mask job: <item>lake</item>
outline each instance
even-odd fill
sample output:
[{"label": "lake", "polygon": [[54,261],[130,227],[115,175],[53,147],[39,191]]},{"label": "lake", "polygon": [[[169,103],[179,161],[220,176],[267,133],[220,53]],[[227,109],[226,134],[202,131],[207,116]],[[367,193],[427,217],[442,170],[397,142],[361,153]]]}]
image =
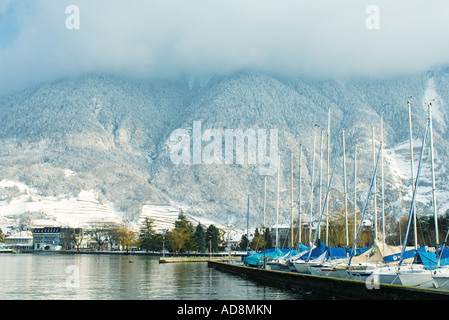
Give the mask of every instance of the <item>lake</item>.
[{"label": "lake", "polygon": [[158,257],[146,255],[100,254],[20,253],[22,254],[0,254],[0,299],[5,300],[148,300],[299,300],[320,299],[327,298],[315,295],[307,290],[301,291],[295,291],[263,285],[240,276],[226,273],[209,267],[203,262],[191,262],[159,264]]}]

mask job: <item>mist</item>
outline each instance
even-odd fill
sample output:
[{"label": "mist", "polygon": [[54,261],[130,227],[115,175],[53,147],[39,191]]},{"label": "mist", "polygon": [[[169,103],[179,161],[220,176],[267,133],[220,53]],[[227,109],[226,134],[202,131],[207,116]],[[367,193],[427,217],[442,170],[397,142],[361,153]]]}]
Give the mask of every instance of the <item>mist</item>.
[{"label": "mist", "polygon": [[[274,1],[260,0],[254,1],[158,0],[134,0],[130,1],[108,0],[33,0],[4,0],[0,5],[0,95],[6,95],[43,81],[89,73],[111,73],[131,77],[156,78],[174,78],[182,76],[202,76],[214,74],[227,74],[243,70],[250,70],[296,76],[336,78],[341,77],[375,77],[394,76],[424,71],[449,62],[449,1],[366,1],[354,0],[332,1]],[[79,29],[69,29],[66,22],[72,15],[65,11],[70,4],[79,8]]]}]

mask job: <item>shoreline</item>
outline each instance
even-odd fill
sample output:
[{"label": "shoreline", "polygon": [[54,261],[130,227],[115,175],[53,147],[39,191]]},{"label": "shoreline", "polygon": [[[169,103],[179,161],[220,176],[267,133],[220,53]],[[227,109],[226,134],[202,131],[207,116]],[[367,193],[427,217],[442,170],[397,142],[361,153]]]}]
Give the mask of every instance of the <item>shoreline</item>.
[{"label": "shoreline", "polygon": [[207,259],[212,258],[218,258],[225,259],[230,258],[234,260],[235,258],[239,258],[245,253],[211,253],[213,254],[205,253],[183,253],[179,254],[175,253],[169,253],[138,251],[134,250],[124,251],[119,250],[111,251],[106,250],[102,251],[94,250],[61,250],[56,251],[48,250],[44,251],[40,250],[20,250],[22,251],[4,252],[0,252],[0,253],[17,254],[21,254],[25,253],[30,254],[91,254],[100,254],[123,255],[143,255],[174,259],[191,258]]}]

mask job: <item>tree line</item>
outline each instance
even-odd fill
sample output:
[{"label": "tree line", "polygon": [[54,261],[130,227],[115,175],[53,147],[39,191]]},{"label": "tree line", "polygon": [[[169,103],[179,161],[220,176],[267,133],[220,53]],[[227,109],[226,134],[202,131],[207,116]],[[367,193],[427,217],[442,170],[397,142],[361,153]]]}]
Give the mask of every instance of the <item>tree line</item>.
[{"label": "tree line", "polygon": [[191,252],[206,253],[204,252],[217,253],[221,244],[220,230],[212,224],[207,228],[199,223],[195,228],[192,223],[188,220],[186,216],[181,213],[178,220],[175,223],[174,228],[164,234],[156,233],[154,230],[154,222],[151,218],[146,217],[140,230],[139,241],[139,247],[144,250],[149,251],[160,251],[167,249],[172,252],[178,253]]}]

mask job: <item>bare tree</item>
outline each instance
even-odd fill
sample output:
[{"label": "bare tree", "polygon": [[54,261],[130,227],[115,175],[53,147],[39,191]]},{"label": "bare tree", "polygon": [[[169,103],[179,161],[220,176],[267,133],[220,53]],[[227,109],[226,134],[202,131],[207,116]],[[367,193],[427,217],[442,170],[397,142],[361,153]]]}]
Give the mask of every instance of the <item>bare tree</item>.
[{"label": "bare tree", "polygon": [[115,231],[118,227],[116,223],[108,221],[101,221],[95,220],[90,223],[88,232],[97,244],[97,249],[100,250],[105,243],[112,243],[115,235]]}]

